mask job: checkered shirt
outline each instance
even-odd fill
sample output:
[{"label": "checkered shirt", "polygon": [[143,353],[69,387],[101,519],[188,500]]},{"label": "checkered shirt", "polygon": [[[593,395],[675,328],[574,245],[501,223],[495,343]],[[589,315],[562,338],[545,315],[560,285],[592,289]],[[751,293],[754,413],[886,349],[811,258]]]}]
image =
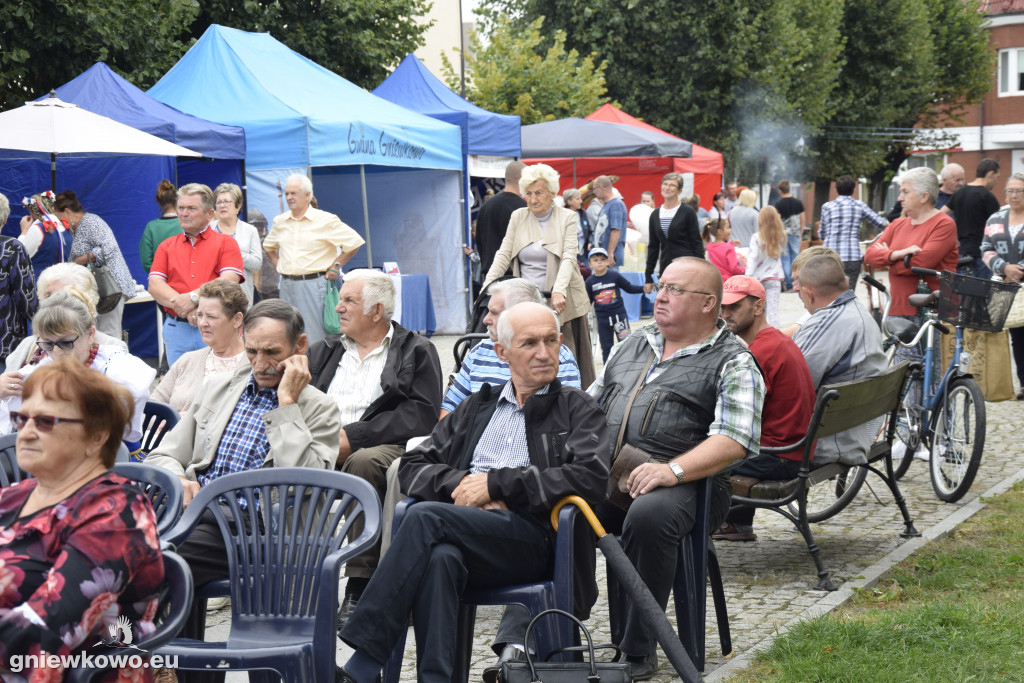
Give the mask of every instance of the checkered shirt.
[{"label": "checkered shirt", "polygon": [[[530,466],[526,429],[525,415],[516,400],[513,384],[511,380],[504,384],[491,419],[482,434],[474,452],[470,468],[471,473],[487,472],[492,469],[526,467]],[[535,394],[547,394],[550,384],[539,390]]]},{"label": "checkered shirt", "polygon": [[[709,428],[708,435],[720,434],[728,437],[743,446],[751,457],[758,455],[761,429],[761,416],[766,390],[763,378],[751,353],[739,353],[723,365],[719,378],[719,389],[715,407],[715,417]],[[705,347],[713,345],[725,331],[724,321],[719,320],[717,331],[704,341],[684,347],[665,360],[652,364],[644,383],[651,383],[666,370],[675,359],[696,353]],[[654,351],[657,359],[662,357],[666,339],[653,321],[641,328],[647,342]],[[604,372],[589,388],[588,393],[597,399],[604,390]],[[621,344],[613,348],[604,367],[608,367]]]},{"label": "checkered shirt", "polygon": [[[263,417],[268,412],[279,407],[277,392],[274,388],[265,389],[258,386],[251,374],[225,428],[213,463],[197,477],[201,485],[205,485],[222,476],[233,473],[246,471],[262,467],[270,450]],[[240,507],[246,509],[246,502],[239,496]]]},{"label": "checkered shirt", "polygon": [[822,205],[819,236],[824,242],[824,246],[836,251],[843,262],[862,261],[862,255],[859,244],[859,235],[861,222],[866,221],[881,230],[886,227],[887,221],[868,207],[865,203],[842,194],[836,199]]}]

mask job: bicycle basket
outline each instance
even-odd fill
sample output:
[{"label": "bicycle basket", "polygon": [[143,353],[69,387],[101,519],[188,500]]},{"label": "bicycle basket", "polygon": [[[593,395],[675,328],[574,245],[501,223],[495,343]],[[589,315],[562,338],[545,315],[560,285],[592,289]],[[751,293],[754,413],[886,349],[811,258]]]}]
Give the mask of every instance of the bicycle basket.
[{"label": "bicycle basket", "polygon": [[972,277],[944,270],[940,275],[940,298],[938,302],[938,314],[942,321],[967,328],[989,332],[1001,332],[1015,295],[1020,286],[1016,283],[1000,282]]}]

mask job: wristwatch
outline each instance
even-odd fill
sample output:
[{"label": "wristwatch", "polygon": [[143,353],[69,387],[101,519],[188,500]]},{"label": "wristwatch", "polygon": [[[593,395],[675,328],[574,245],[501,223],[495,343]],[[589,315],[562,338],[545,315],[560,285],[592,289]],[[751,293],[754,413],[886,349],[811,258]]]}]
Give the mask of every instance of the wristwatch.
[{"label": "wristwatch", "polygon": [[199,294],[194,291],[189,293],[190,299],[194,305],[198,305],[199,301]]},{"label": "wristwatch", "polygon": [[685,475],[684,470],[677,462],[671,461],[668,464],[670,469],[677,478],[677,483],[681,484],[684,483],[684,477]]}]

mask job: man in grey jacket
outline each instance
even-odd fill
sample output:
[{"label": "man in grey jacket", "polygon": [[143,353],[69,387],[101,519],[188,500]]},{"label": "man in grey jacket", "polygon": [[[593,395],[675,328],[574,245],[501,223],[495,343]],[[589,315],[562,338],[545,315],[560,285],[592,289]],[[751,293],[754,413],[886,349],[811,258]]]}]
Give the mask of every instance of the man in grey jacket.
[{"label": "man in grey jacket", "polygon": [[[885,370],[887,362],[882,346],[880,330],[848,286],[844,268],[830,254],[810,258],[799,270],[799,295],[807,311],[812,314],[795,333],[793,339],[805,357],[816,389],[826,385],[874,377]],[[879,422],[873,421],[818,441],[814,457],[815,466],[820,466],[838,460],[846,464],[865,464],[867,451],[878,432]]]},{"label": "man in grey jacket", "polygon": [[[303,320],[297,309],[278,298],[259,302],[248,311],[243,320],[244,344],[251,366],[208,379],[188,411],[146,460],[148,464],[168,469],[182,479],[187,506],[200,487],[225,474],[272,466],[332,469],[338,453],[340,423],[337,408],[332,399],[310,385]],[[212,513],[207,513],[178,551],[190,565],[197,586],[228,576],[228,564],[221,534]]]}]

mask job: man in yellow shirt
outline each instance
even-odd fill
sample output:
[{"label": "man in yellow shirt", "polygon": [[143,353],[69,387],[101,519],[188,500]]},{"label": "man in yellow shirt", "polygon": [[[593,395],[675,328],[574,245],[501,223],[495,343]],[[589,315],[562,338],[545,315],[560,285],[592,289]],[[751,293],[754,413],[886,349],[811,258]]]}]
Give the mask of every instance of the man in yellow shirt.
[{"label": "man in yellow shirt", "polygon": [[303,174],[292,174],[285,185],[285,197],[290,211],[276,217],[264,242],[263,248],[281,276],[280,297],[299,309],[305,322],[310,344],[314,344],[325,336],[323,325],[323,304],[327,289],[327,280],[336,280],[344,266],[365,242],[359,234],[333,214],[310,206],[313,190],[311,180]]}]

